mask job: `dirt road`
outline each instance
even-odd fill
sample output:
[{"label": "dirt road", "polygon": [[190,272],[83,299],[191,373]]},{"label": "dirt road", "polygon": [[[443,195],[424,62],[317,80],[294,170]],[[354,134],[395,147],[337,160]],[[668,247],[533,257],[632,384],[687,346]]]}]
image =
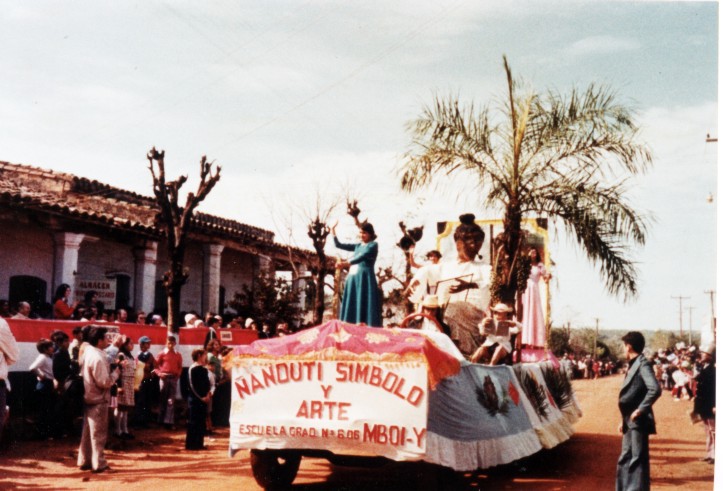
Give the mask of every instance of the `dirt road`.
[{"label": "dirt road", "polygon": [[[335,467],[320,459],[304,459],[292,489],[306,491],[435,489],[441,480],[447,483],[446,489],[525,490],[609,490],[614,488],[615,463],[620,450],[621,437],[616,433],[618,421],[616,402],[621,379],[617,376],[591,381],[574,381],[574,387],[584,413],[571,440],[554,449],[542,452],[514,465],[454,477],[454,486],[449,480],[450,476],[427,464],[392,464],[379,468],[357,468]],[[185,490],[222,489],[259,490],[251,474],[248,452],[241,452],[231,459],[227,456],[227,432],[207,442],[209,449],[200,453],[183,451],[184,432],[152,429],[137,432],[136,440],[125,442],[113,441],[107,456],[114,473],[95,475],[76,469],[77,441],[19,442],[0,454],[0,489],[48,489],[79,490],[120,489],[124,491],[157,489],[178,491]],[[701,425],[691,426],[687,414],[693,404],[689,401],[674,402],[668,392],[654,405],[659,433],[651,438],[653,490],[713,490],[713,466],[696,460],[704,454],[704,434]]]}]

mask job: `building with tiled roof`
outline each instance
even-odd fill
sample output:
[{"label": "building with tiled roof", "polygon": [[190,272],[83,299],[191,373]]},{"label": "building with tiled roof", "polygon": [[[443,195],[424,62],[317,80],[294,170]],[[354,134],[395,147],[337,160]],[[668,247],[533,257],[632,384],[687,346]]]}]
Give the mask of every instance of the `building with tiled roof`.
[{"label": "building with tiled roof", "polygon": [[[154,199],[85,178],[24,165],[0,162],[0,226],[4,231],[0,249],[0,296],[13,302],[28,300],[36,310],[50,302],[55,288],[62,283],[67,283],[81,294],[84,287],[102,282],[114,291],[105,293],[106,308],[126,308],[166,314],[165,297],[160,280],[169,265],[165,250],[164,234],[156,222],[157,210]],[[192,220],[185,262],[190,275],[181,296],[181,311],[222,311],[226,300],[251,282],[261,268],[272,267],[277,270],[290,270],[292,261],[303,272],[316,260],[312,252],[275,243],[273,232],[197,211]]]}]

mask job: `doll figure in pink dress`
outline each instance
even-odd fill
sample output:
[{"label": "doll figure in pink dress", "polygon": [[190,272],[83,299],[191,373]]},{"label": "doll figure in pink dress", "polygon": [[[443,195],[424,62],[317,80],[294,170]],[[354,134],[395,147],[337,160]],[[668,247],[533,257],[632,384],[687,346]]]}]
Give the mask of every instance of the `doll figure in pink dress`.
[{"label": "doll figure in pink dress", "polygon": [[545,346],[546,338],[546,328],[540,292],[540,278],[546,283],[550,281],[551,275],[547,272],[541,257],[537,249],[533,248],[529,252],[529,256],[531,263],[531,268],[530,275],[527,281],[527,287],[522,296],[523,315],[522,344],[532,348],[541,348]]}]

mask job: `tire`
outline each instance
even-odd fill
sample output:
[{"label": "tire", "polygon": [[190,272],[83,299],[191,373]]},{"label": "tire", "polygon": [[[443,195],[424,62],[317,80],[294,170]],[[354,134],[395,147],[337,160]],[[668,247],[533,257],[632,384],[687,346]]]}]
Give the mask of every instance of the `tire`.
[{"label": "tire", "polygon": [[294,451],[274,450],[251,450],[250,459],[254,477],[258,484],[265,489],[274,489],[288,486],[292,483],[296,476],[300,465],[301,457],[299,453]]}]

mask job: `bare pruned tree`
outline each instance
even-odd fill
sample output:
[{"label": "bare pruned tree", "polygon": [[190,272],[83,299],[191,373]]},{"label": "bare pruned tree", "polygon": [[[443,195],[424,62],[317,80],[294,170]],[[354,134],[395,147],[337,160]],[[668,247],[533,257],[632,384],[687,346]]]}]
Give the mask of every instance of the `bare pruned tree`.
[{"label": "bare pruned tree", "polygon": [[325,308],[324,301],[324,294],[326,285],[325,280],[327,275],[334,272],[334,268],[329,268],[328,263],[328,258],[325,252],[326,241],[330,232],[330,228],[328,222],[331,215],[339,203],[339,198],[322,199],[321,192],[317,191],[315,203],[312,208],[305,211],[306,217],[308,219],[307,234],[312,241],[313,246],[317,256],[317,262],[315,266],[312,270],[315,285],[314,294],[313,323],[317,325],[322,322]]},{"label": "bare pruned tree", "polygon": [[208,195],[220,178],[220,166],[216,166],[214,173],[211,169],[212,165],[204,155],[200,161],[200,181],[196,192],[188,192],[183,209],[179,205],[179,197],[180,189],[187,180],[187,176],[183,175],[174,180],[167,181],[165,170],[165,152],[156,150],[154,146],[148,153],[149,169],[152,175],[154,196],[159,210],[156,219],[165,234],[167,251],[170,262],[170,269],[163,274],[163,284],[167,293],[168,321],[169,331],[178,332],[179,324],[179,311],[181,290],[188,278],[188,272],[184,265],[184,259],[186,247],[186,240],[194,210]]}]

